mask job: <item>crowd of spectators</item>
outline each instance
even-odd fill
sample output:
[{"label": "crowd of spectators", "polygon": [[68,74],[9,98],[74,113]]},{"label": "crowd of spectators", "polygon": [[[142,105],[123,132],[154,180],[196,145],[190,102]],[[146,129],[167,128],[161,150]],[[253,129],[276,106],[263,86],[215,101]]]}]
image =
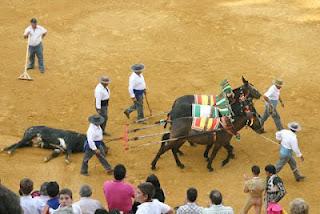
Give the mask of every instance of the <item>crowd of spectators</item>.
[{"label": "crowd of spectators", "polygon": [[[234,214],[233,206],[225,206],[223,202],[223,195],[219,190],[215,189],[210,192],[209,197],[211,204],[209,207],[201,207],[197,202],[198,192],[196,188],[192,187],[187,189],[185,203],[180,206],[173,208],[165,203],[166,196],[156,175],[153,174],[147,177],[146,181],[135,187],[125,181],[126,175],[126,169],[124,165],[120,164],[114,167],[114,179],[107,181],[103,184],[103,190],[106,202],[106,206],[97,200],[91,198],[92,194],[92,188],[88,185],[82,185],[79,191],[80,200],[73,202],[73,194],[71,190],[67,188],[60,189],[59,185],[56,181],[45,182],[42,184],[39,191],[34,191],[33,181],[28,178],[24,178],[20,181],[19,196],[4,186],[0,184],[0,213],[5,214],[9,213],[40,214],[114,214],[120,213],[127,214],[171,214],[175,213],[180,214]],[[267,177],[265,182],[259,175],[261,169],[257,166],[252,166],[252,177],[245,176],[244,192],[248,194],[248,200],[241,212],[246,214],[253,206],[256,214],[266,211],[269,214],[281,213],[281,208],[278,202],[285,196],[286,192],[284,185],[281,179],[276,173],[275,165],[266,165],[265,170]],[[302,198],[296,198],[289,204],[288,214],[308,214],[309,210],[308,204]]]}]

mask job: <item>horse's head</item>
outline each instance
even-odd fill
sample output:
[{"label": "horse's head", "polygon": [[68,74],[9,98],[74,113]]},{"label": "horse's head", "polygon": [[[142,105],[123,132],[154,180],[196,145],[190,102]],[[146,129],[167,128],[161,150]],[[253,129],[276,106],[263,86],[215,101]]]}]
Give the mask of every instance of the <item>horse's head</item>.
[{"label": "horse's head", "polygon": [[264,130],[261,121],[261,117],[254,107],[253,102],[251,102],[251,104],[245,107],[248,108],[244,111],[247,119],[247,126],[248,126],[256,132],[256,133],[261,134],[265,131]]},{"label": "horse's head", "polygon": [[261,93],[253,86],[254,85],[248,82],[250,81],[248,81],[242,76],[243,87],[242,85],[241,87],[244,92],[246,97],[255,99],[259,99],[261,97]]}]

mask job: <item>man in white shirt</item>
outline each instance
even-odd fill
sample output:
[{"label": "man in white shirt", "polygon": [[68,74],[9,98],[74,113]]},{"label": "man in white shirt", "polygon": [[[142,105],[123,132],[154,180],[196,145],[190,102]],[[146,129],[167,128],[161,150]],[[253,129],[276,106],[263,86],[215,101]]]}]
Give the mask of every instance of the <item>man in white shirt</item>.
[{"label": "man in white shirt", "polygon": [[301,126],[296,122],[292,122],[288,124],[288,128],[291,130],[286,129],[276,132],[276,139],[280,141],[281,141],[280,152],[280,159],[276,165],[276,169],[277,173],[281,170],[286,163],[288,163],[295,177],[296,181],[300,181],[304,179],[306,177],[301,175],[297,167],[296,162],[293,157],[292,155],[292,151],[302,160],[300,161],[304,161],[304,158],[299,148],[297,139],[296,132],[301,130]]},{"label": "man in white shirt", "polygon": [[73,204],[76,205],[80,206],[82,213],[83,214],[91,214],[95,212],[95,210],[100,209],[104,208],[103,207],[100,202],[91,198],[92,192],[91,187],[88,185],[82,185],[79,192],[81,199],[77,202]]},{"label": "man in white shirt", "polygon": [[103,135],[110,135],[105,132],[105,129],[108,118],[108,109],[110,94],[110,90],[108,87],[110,80],[107,76],[102,76],[100,79],[100,83],[96,86],[94,94],[95,98],[95,106],[97,113],[103,117],[104,118],[104,122],[101,126],[101,127],[103,131]]},{"label": "man in white shirt", "polygon": [[41,73],[44,73],[45,69],[43,59],[43,51],[42,40],[45,36],[47,34],[47,30],[43,27],[39,25],[37,25],[37,20],[33,17],[30,22],[31,22],[31,25],[26,28],[24,32],[24,37],[25,39],[29,38],[29,49],[28,47],[29,53],[29,63],[27,67],[27,69],[33,69],[34,67],[35,55],[37,55],[39,65],[39,69]]},{"label": "man in white shirt", "polygon": [[201,214],[202,210],[202,207],[201,207],[196,204],[197,194],[197,190],[194,188],[189,188],[187,191],[187,202],[185,205],[181,206],[177,209],[176,214]]},{"label": "man in white shirt", "polygon": [[39,211],[40,214],[44,209],[46,205],[48,200],[50,199],[47,192],[46,187],[47,189],[48,182],[45,182],[41,185],[40,190],[40,196],[33,198],[38,201],[39,205],[38,209]]},{"label": "man in white shirt", "polygon": [[136,201],[140,203],[141,203],[138,207],[136,214],[173,214],[173,211],[170,206],[161,202],[156,199],[152,199],[153,194],[154,196],[155,191],[155,187],[149,182],[145,182],[138,185],[138,187],[136,193]]},{"label": "man in white shirt", "polygon": [[103,124],[104,120],[103,116],[97,115],[93,115],[88,118],[88,120],[90,124],[87,133],[87,140],[84,147],[85,152],[81,168],[81,174],[85,176],[88,176],[88,162],[95,154],[98,159],[109,175],[113,172],[113,171],[110,164],[108,162],[105,157],[105,146],[103,140],[103,133],[101,128],[101,124]]},{"label": "man in white shirt", "polygon": [[212,205],[208,208],[204,208],[202,212],[204,214],[234,214],[233,208],[232,208],[228,206],[223,206],[222,203],[222,194],[217,190],[216,190],[211,191],[209,198],[210,196],[211,203]]},{"label": "man in white shirt", "polygon": [[33,189],[33,183],[30,179],[26,178],[25,178],[20,181],[20,187],[19,192],[22,194],[20,198],[20,204],[24,212],[24,214],[39,214],[42,212],[39,212],[40,203],[36,200],[32,198],[31,193]]},{"label": "man in white shirt", "polygon": [[124,113],[127,117],[128,118],[130,117],[130,113],[136,110],[137,110],[138,115],[137,119],[140,120],[144,118],[143,105],[143,97],[146,93],[146,84],[143,76],[142,73],[144,69],[144,65],[142,64],[135,64],[131,66],[132,73],[129,79],[129,86],[128,88],[130,96],[134,103],[134,104],[124,111]]},{"label": "man in white shirt", "polygon": [[282,80],[277,79],[273,81],[273,84],[267,91],[264,95],[265,105],[265,109],[264,116],[263,114],[261,121],[263,127],[264,123],[268,118],[271,115],[274,121],[278,131],[282,129],[283,129],[283,127],[281,123],[280,117],[276,109],[278,102],[280,101],[282,107],[284,107],[284,104],[280,96],[280,89],[282,88],[283,82]]}]

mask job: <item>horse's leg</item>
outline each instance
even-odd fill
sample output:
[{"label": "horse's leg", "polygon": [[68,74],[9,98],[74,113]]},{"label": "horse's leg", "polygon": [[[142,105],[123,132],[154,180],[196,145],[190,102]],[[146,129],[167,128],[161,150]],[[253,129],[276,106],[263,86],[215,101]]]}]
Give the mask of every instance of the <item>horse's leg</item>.
[{"label": "horse's leg", "polygon": [[212,142],[209,144],[207,144],[205,151],[203,155],[206,160],[209,161],[209,157],[208,154],[213,145],[216,140],[216,136],[215,134],[213,135],[208,135],[208,142]]},{"label": "horse's leg", "polygon": [[233,152],[233,147],[228,141],[228,143],[224,145],[224,148],[227,150],[228,154],[226,159],[224,161],[223,159],[222,166],[226,165],[229,161],[230,159],[234,159],[235,156]]},{"label": "horse's leg", "polygon": [[176,141],[173,148],[172,147],[172,152],[174,156],[177,166],[181,168],[182,170],[185,167],[184,164],[182,164],[177,154],[179,152],[179,148],[182,146],[185,141],[183,138],[181,141],[180,139],[177,143]]},{"label": "horse's leg", "polygon": [[204,154],[203,153],[204,159],[205,157],[207,161],[209,161],[209,157],[208,154],[213,145],[213,143],[211,144],[206,145],[206,148]]},{"label": "horse's leg", "polygon": [[44,162],[47,162],[53,159],[54,158],[58,157],[61,152],[61,150],[59,149],[54,149],[50,155],[44,158]]},{"label": "horse's leg", "polygon": [[[170,149],[169,144],[165,142],[162,142],[158,152],[156,156],[152,162],[151,165],[152,166],[151,169],[154,170],[156,169],[156,166],[157,162],[162,154],[166,152],[166,151]],[[162,135],[162,141],[170,139],[170,133],[169,133]]]},{"label": "horse's leg", "polygon": [[213,149],[210,157],[207,164],[207,167],[210,172],[213,171],[212,164],[213,160],[216,156],[217,152],[218,152],[222,145],[220,144],[214,144],[214,148]]}]

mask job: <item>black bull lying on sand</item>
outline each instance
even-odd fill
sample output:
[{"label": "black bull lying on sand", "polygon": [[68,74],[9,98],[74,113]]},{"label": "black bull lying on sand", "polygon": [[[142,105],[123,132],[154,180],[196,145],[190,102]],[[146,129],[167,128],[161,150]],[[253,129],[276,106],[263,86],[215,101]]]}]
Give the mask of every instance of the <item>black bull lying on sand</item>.
[{"label": "black bull lying on sand", "polygon": [[[194,102],[194,95],[187,95],[177,99],[174,103],[172,110],[169,114],[169,118],[173,119],[169,134],[165,134],[162,138],[162,140],[170,140],[162,144],[156,156],[151,164],[153,169],[155,169],[157,162],[162,154],[171,149],[178,167],[184,168],[184,166],[179,159],[178,155],[179,149],[187,140],[192,143],[207,145],[204,155],[208,160],[207,167],[209,171],[213,171],[212,162],[220,148],[223,147],[227,150],[228,154],[227,158],[222,163],[223,166],[229,162],[230,158],[234,158],[233,148],[230,143],[232,136],[232,134],[223,129],[215,132],[200,132],[191,129],[192,120],[191,113],[191,106],[190,104]],[[252,99],[259,99],[261,95],[258,90],[253,87],[248,81],[242,78],[244,85],[234,90],[235,95],[235,99],[231,106],[235,114],[233,126],[236,131],[238,131],[247,125],[259,134],[263,132],[263,128],[260,122],[260,116],[256,111],[253,104]],[[208,157],[208,153],[212,146],[214,147],[209,159]],[[243,107],[249,108],[250,112],[243,111]],[[239,99],[243,94],[246,99],[242,101]],[[171,140],[168,138],[175,139],[177,140]]]},{"label": "black bull lying on sand", "polygon": [[70,157],[71,153],[79,153],[84,151],[84,144],[86,140],[86,135],[78,133],[71,131],[51,128],[44,126],[35,126],[28,128],[25,132],[23,138],[19,142],[5,148],[1,151],[6,151],[11,155],[17,148],[26,147],[30,147],[30,146],[43,148],[46,149],[52,149],[53,151],[49,156],[44,159],[45,163],[46,162],[56,157],[63,152],[65,153],[65,159],[66,163],[70,163]]}]

